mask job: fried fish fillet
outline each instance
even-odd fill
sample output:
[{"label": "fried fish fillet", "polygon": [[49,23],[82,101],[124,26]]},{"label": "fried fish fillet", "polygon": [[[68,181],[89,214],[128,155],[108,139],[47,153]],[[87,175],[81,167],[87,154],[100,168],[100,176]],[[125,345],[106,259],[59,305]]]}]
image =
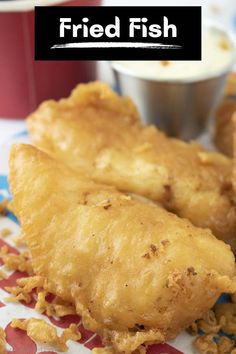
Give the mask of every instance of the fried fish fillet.
[{"label": "fried fish fillet", "polygon": [[144,203],[119,192],[115,188],[97,184],[79,176],[74,172],[35,148],[28,145],[17,145],[12,148],[10,162],[10,186],[13,197],[13,207],[19,219],[31,253],[35,273],[48,279],[48,287],[51,292],[58,295],[65,300],[75,303],[77,312],[82,316],[83,322],[87,328],[98,333],[106,346],[111,346],[115,353],[130,354],[143,343],[160,342],[170,339],[212,307],[222,292],[232,292],[236,291],[234,257],[229,246],[214,237],[210,230],[196,228],[188,220],[182,219],[158,206]]},{"label": "fried fish fillet", "polygon": [[43,103],[28,119],[28,127],[33,143],[53,157],[61,161],[79,173],[83,173],[98,182],[116,186],[119,190],[132,192],[146,197],[158,202],[167,209],[182,217],[187,218],[196,226],[211,229],[215,236],[230,244],[236,252],[236,211],[231,183],[232,161],[220,154],[208,152],[195,143],[188,144],[176,139],[168,138],[154,126],[142,127],[136,108],[130,99],[118,97],[106,84],[96,82],[90,84],[77,86],[69,98],[56,102],[51,100]]}]

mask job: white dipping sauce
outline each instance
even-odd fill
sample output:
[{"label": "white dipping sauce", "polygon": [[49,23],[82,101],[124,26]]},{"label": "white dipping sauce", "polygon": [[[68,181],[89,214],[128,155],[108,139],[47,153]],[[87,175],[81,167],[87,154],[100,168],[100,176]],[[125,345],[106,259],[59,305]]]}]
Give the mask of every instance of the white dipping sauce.
[{"label": "white dipping sauce", "polygon": [[155,80],[160,80],[164,81],[177,80],[187,81],[216,76],[221,72],[227,71],[233,63],[235,56],[235,51],[233,45],[225,34],[213,27],[204,27],[202,33],[202,61],[114,61],[113,66],[119,71],[124,71],[138,77]]}]

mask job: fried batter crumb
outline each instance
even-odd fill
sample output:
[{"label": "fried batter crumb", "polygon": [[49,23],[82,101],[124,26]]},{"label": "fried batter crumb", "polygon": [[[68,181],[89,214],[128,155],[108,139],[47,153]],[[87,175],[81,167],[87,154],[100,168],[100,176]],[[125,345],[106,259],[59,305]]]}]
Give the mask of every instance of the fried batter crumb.
[{"label": "fried batter crumb", "polygon": [[7,276],[1,269],[0,272],[0,281],[2,279],[6,279],[7,277]]},{"label": "fried batter crumb", "polygon": [[1,247],[0,250],[0,257],[2,257],[2,256],[7,254],[9,251],[9,249],[7,245],[5,245]]},{"label": "fried batter crumb", "polygon": [[96,206],[103,207],[105,210],[112,206],[110,199],[105,199],[107,200],[104,200],[96,204]]},{"label": "fried batter crumb", "polygon": [[5,290],[9,292],[12,296],[5,298],[9,302],[14,302],[23,301],[28,304],[32,301],[32,295],[31,293],[34,288],[43,287],[45,282],[44,278],[39,276],[35,276],[31,277],[21,278],[17,280],[17,284],[18,286],[9,287],[5,287]]},{"label": "fried batter crumb", "polygon": [[68,315],[72,315],[76,314],[76,312],[75,307],[71,304],[67,302],[64,301],[58,297],[55,297],[51,303],[49,303],[46,299],[48,292],[44,290],[42,290],[38,292],[38,294],[37,301],[34,309],[40,313],[44,313],[48,316],[59,317],[63,317]]},{"label": "fried batter crumb", "polygon": [[220,304],[217,304],[214,309],[217,320],[222,323],[222,329],[225,333],[229,334],[236,335],[236,323],[235,319],[236,309],[236,304],[234,303],[224,303]]},{"label": "fried batter crumb", "polygon": [[196,349],[198,350],[200,354],[218,354],[218,348],[216,342],[214,342],[214,335],[210,334],[205,334],[207,335],[199,336],[199,337],[195,339],[194,343],[193,343]]},{"label": "fried batter crumb", "polygon": [[46,280],[45,278],[41,276],[36,276],[36,275],[34,276],[21,278],[17,280],[17,284],[21,287],[22,287],[25,292],[30,292],[35,288],[47,287],[46,286]]},{"label": "fried batter crumb", "polygon": [[81,333],[80,333],[76,324],[72,323],[69,327],[64,330],[61,336],[61,340],[65,342],[69,341],[67,340],[72,340],[77,341],[81,339]]},{"label": "fried batter crumb", "polygon": [[1,326],[0,328],[0,354],[5,354],[7,353],[6,346],[6,335],[4,330]]},{"label": "fried batter crumb", "polygon": [[151,258],[149,253],[145,253],[142,257],[143,258],[150,259]]},{"label": "fried batter crumb", "polygon": [[4,215],[6,214],[6,210],[8,206],[9,202],[7,199],[5,199],[1,201],[0,204],[0,214]]},{"label": "fried batter crumb", "polygon": [[234,340],[232,340],[229,338],[225,336],[219,337],[215,334],[205,334],[207,335],[200,336],[194,341],[194,345],[199,352],[201,354],[236,354],[236,349],[234,349],[235,344]]},{"label": "fried batter crumb", "polygon": [[34,318],[29,319],[25,320],[14,319],[11,323],[11,327],[20,329],[26,331],[28,336],[34,341],[48,344],[56,348],[60,351],[64,352],[68,350],[68,345],[67,347],[66,343],[69,339],[78,341],[77,340],[81,339],[81,335],[76,325],[72,323],[69,328],[65,329],[60,337],[57,334],[57,329],[43,320]]},{"label": "fried batter crumb", "polygon": [[147,352],[147,347],[145,345],[141,345],[135,352],[134,354],[146,354]]},{"label": "fried batter crumb", "polygon": [[26,246],[26,242],[25,238],[23,234],[19,234],[21,235],[17,236],[13,239],[14,243],[18,246]]},{"label": "fried batter crumb", "polygon": [[154,255],[157,253],[158,249],[154,244],[151,244],[150,247],[151,251],[153,254]]},{"label": "fried batter crumb", "polygon": [[11,234],[11,230],[8,228],[4,228],[0,230],[0,237],[4,238],[10,236]]},{"label": "fried batter crumb", "polygon": [[221,336],[217,344],[218,348],[218,354],[226,354],[231,353],[231,352],[234,348],[235,343],[234,342],[234,341],[229,338],[225,336],[222,337]]},{"label": "fried batter crumb", "polygon": [[31,295],[27,293],[23,292],[21,287],[17,287],[18,286],[14,287],[5,287],[5,290],[11,294],[13,295],[11,296],[9,296],[4,299],[8,302],[16,302],[23,301],[27,304],[29,304],[32,300]]},{"label": "fried batter crumb", "polygon": [[[37,295],[35,307],[35,310],[40,313],[44,313],[49,316],[60,318],[69,315],[75,315],[76,313],[75,307],[71,304],[61,299],[60,297],[56,296],[54,298],[51,302],[48,302],[46,298],[50,294],[48,291],[48,281],[44,278],[40,276],[34,276],[17,279],[17,286],[9,287],[5,287],[5,290],[9,292],[11,296],[6,298],[6,301],[10,302],[14,302],[23,301],[29,304]],[[36,294],[31,292],[36,288]]]},{"label": "fried batter crumb", "polygon": [[210,310],[204,315],[202,319],[198,320],[197,323],[198,328],[206,334],[217,334],[220,330],[222,325],[222,321],[218,322],[215,315],[214,311]]},{"label": "fried batter crumb", "polygon": [[[194,345],[198,350],[200,354],[236,354],[235,340],[226,336],[236,334],[236,323],[234,319],[236,308],[234,303],[223,303],[221,304],[217,304],[214,309],[209,311],[204,315],[202,319],[198,320],[190,326],[187,330],[188,333],[195,335],[199,334],[199,330],[205,334],[203,336],[199,336],[194,340]],[[224,332],[225,336],[219,336],[220,329]]]},{"label": "fried batter crumb", "polygon": [[196,322],[193,322],[186,330],[190,335],[195,336],[198,334],[198,327]]},{"label": "fried batter crumb", "polygon": [[168,245],[170,242],[167,238],[166,240],[162,240],[161,243],[164,247]]},{"label": "fried batter crumb", "polygon": [[20,254],[9,253],[8,249],[4,246],[3,246],[0,251],[0,257],[1,257],[4,264],[8,269],[13,270],[18,270],[22,272],[26,272],[30,275],[33,275],[33,270],[32,266],[31,261],[29,258],[28,252],[24,252]]},{"label": "fried batter crumb", "polygon": [[103,208],[106,210],[110,208],[112,206],[111,202],[110,204],[106,204]]},{"label": "fried batter crumb", "polygon": [[156,245],[152,244],[150,246],[150,251],[146,253],[143,256],[142,254],[142,258],[150,259],[152,255],[153,256],[154,256],[158,255],[159,249]]},{"label": "fried batter crumb", "polygon": [[226,156],[225,158],[225,156],[218,153],[211,153],[211,154],[204,152],[200,151],[202,152],[198,152],[197,156],[198,156],[200,162],[204,165],[214,165],[218,163],[227,164],[228,161]]},{"label": "fried batter crumb", "polygon": [[5,331],[4,332],[3,328],[0,327],[0,354],[5,354],[7,353],[6,348],[6,338],[5,340],[6,336]]},{"label": "fried batter crumb", "polygon": [[166,287],[169,288],[174,287],[172,288],[178,287],[178,282],[182,280],[182,274],[180,272],[176,271],[168,275],[167,281],[166,283]]},{"label": "fried batter crumb", "polygon": [[113,350],[109,348],[93,348],[92,350],[92,354],[115,354]]},{"label": "fried batter crumb", "polygon": [[190,266],[192,267],[188,267],[187,269],[187,273],[188,275],[192,274],[193,275],[197,275],[197,273],[194,268],[195,267]]},{"label": "fried batter crumb", "polygon": [[35,306],[35,310],[40,313],[45,313],[49,316],[51,316],[51,313],[48,308],[48,302],[46,301],[47,291],[43,290],[41,291],[39,291],[37,295],[37,301]]}]

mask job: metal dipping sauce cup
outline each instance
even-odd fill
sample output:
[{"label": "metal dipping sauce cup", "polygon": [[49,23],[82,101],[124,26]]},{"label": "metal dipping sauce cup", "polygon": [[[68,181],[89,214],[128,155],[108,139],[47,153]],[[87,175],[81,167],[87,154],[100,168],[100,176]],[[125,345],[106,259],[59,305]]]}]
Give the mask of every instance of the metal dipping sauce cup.
[{"label": "metal dipping sauce cup", "polygon": [[235,40],[232,34],[226,31],[219,26],[211,23],[210,27],[226,36],[232,48],[232,62],[222,70],[211,75],[192,79],[174,79],[162,80],[145,78],[116,62],[110,62],[115,76],[118,91],[123,95],[128,95],[133,99],[139,110],[143,124],[154,124],[171,136],[177,137],[186,140],[190,140],[195,138],[203,132],[207,125],[214,109],[222,96],[225,82],[227,75],[231,70],[236,58]]}]

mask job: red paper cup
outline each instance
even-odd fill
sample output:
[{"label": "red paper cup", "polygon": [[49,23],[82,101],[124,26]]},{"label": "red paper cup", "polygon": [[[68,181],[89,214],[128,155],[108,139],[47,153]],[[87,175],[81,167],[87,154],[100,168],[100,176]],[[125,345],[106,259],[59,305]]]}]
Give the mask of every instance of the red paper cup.
[{"label": "red paper cup", "polygon": [[94,6],[100,4],[101,0],[28,0],[18,0],[14,1],[0,1],[0,117],[13,117],[15,118],[24,117],[36,108],[39,103],[46,99],[54,98],[56,99],[67,96],[71,90],[77,83],[90,81],[95,79],[96,70],[95,66],[95,62],[89,61],[34,61],[34,6],[38,5],[83,6]]}]

